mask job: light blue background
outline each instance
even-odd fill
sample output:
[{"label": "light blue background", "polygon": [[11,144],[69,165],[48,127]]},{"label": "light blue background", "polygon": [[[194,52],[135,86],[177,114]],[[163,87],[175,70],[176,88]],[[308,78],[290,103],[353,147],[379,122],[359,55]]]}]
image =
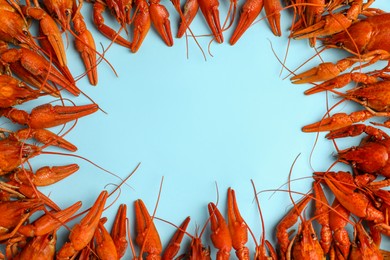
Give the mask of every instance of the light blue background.
[{"label": "light blue background", "polygon": [[[133,202],[139,198],[143,199],[151,213],[155,205],[162,176],[164,181],[156,216],[178,224],[187,216],[193,218],[187,232],[195,234],[196,227],[203,227],[208,215],[206,203],[217,200],[216,184],[219,192],[219,207],[225,215],[227,187],[235,188],[241,212],[258,240],[262,231],[250,181],[254,180],[257,190],[276,189],[286,182],[293,160],[301,153],[292,173],[292,178],[308,177],[292,183],[292,190],[306,192],[310,189],[312,170],[325,171],[334,160],[335,149],[330,141],[325,140],[323,134],[305,134],[299,129],[304,125],[320,120],[326,111],[326,95],[322,93],[312,96],[304,96],[303,92],[309,85],[294,85],[286,78],[286,69],[280,77],[281,66],[271,48],[271,43],[276,54],[283,59],[288,43],[288,30],[292,17],[290,11],[282,11],[283,36],[279,38],[272,35],[267,23],[263,21],[251,26],[235,46],[229,46],[228,41],[233,29],[224,32],[225,40],[223,44],[211,43],[212,57],[206,52],[210,37],[197,37],[206,54],[206,62],[191,37],[188,38],[189,59],[186,58],[186,39],[174,39],[174,47],[167,48],[152,27],[138,53],[132,54],[128,49],[114,44],[106,55],[118,74],[118,78],[104,62],[99,67],[99,83],[97,87],[90,86],[84,77],[77,85],[108,113],[99,112],[80,120],[75,129],[65,137],[80,148],[76,153],[125,178],[140,161],[141,167],[123,187],[118,201],[103,213],[109,218],[109,227],[119,204],[127,203],[129,207],[128,216],[134,230]],[[41,189],[62,207],[68,206],[78,200],[82,200],[85,208],[90,206],[102,189],[113,190],[113,185],[106,187],[109,183],[118,184],[119,180],[83,161],[69,157],[49,155],[30,160],[35,169],[42,166],[77,162],[81,167],[80,171],[60,183]],[[291,202],[286,192],[278,192],[270,199],[271,192],[260,194],[260,200],[266,224],[266,237],[274,242],[274,226],[289,210]],[[286,65],[291,69],[295,69],[316,53],[305,41],[292,40]],[[100,42],[106,47],[110,42],[98,33],[91,23],[92,5],[85,2],[83,12],[100,51]],[[71,36],[67,52],[70,68],[76,76],[83,71],[79,56],[74,52]],[[159,221],[155,221],[165,247],[175,228]],[[192,27],[195,34],[200,35],[209,33],[200,11]],[[170,10],[173,35],[177,32],[178,17],[169,1],[161,1]],[[336,61],[344,53],[332,50],[323,53],[322,58],[327,61]],[[229,2],[220,1],[221,21],[225,17]],[[22,106],[28,109],[45,102],[43,98]],[[89,103],[86,98],[70,98],[79,105]],[[347,147],[358,142],[358,138],[340,143]],[[385,9],[385,0],[378,0],[373,6]],[[304,66],[305,70],[320,63],[316,57],[311,63]],[[248,246],[254,253],[254,239],[249,238]],[[210,244],[208,228],[202,239]],[[64,228],[58,242],[62,243],[67,232]],[[330,103],[337,102],[339,98],[329,95]],[[349,109],[345,104],[334,111],[344,111]],[[115,25],[115,20],[107,18],[109,24]],[[312,157],[313,145],[317,141]]]}]

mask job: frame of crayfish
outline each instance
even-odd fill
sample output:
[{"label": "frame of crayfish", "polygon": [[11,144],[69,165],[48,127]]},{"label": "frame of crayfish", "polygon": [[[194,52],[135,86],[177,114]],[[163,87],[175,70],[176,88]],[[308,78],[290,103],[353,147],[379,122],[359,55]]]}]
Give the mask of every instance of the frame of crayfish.
[{"label": "frame of crayfish", "polygon": [[[207,62],[190,36],[188,40],[189,59],[186,58],[187,43],[185,39],[174,39],[174,47],[167,48],[152,28],[139,52],[133,55],[126,49],[114,44],[105,55],[120,76],[116,77],[104,61],[99,67],[99,83],[97,87],[90,86],[85,77],[77,83],[107,114],[99,112],[80,120],[66,138],[78,146],[77,153],[124,178],[141,161],[141,167],[122,188],[118,200],[102,214],[109,218],[109,226],[120,203],[128,203],[130,220],[133,226],[132,202],[141,197],[151,212],[155,204],[162,175],[164,181],[156,216],[178,224],[189,214],[193,219],[188,231],[195,234],[195,226],[203,226],[207,218],[207,202],[219,200],[219,207],[223,213],[226,207],[226,189],[230,186],[236,190],[239,205],[244,217],[258,240],[262,230],[257,210],[254,202],[250,179],[254,180],[258,190],[275,189],[287,181],[288,172],[295,157],[301,155],[293,170],[293,178],[311,176],[312,170],[325,171],[333,161],[334,146],[320,134],[313,155],[311,151],[316,138],[315,134],[302,134],[299,127],[321,118],[326,110],[326,94],[305,98],[302,86],[293,86],[279,74],[281,66],[273,54],[270,43],[278,56],[283,56],[287,45],[288,26],[292,18],[291,13],[285,10],[282,14],[283,36],[279,38],[273,36],[266,23],[262,21],[252,26],[233,48],[226,42],[222,44],[211,43],[212,57],[206,52]],[[58,204],[64,207],[82,199],[85,209],[91,204],[102,189],[115,189],[113,184],[121,183],[119,179],[100,170],[88,163],[67,156],[44,155],[30,160],[34,168],[75,162],[81,165],[79,172],[57,184],[41,189]],[[273,241],[275,225],[287,211],[291,202],[285,192],[277,192],[271,199],[268,192],[259,196],[266,224],[266,236]],[[292,41],[287,62],[288,68],[295,68],[315,53],[304,41]],[[109,41],[100,34],[91,23],[92,7],[86,3],[82,11],[96,42],[108,47]],[[75,51],[70,37],[67,53],[71,71],[76,75],[84,70]],[[165,246],[174,231],[172,227],[163,222],[155,221]],[[208,29],[199,15],[191,29],[197,34],[208,34]],[[310,188],[311,180],[301,180],[292,183],[292,189],[305,192]],[[28,110],[40,104],[54,100],[45,96],[19,107]],[[335,61],[344,53],[333,50],[324,52],[321,56],[328,61]],[[171,24],[174,29],[179,19],[169,1],[163,1],[171,13]],[[202,47],[206,50],[211,37],[196,37]],[[67,229],[61,229],[58,244],[62,245],[68,233]],[[85,97],[71,98],[77,104],[90,103]],[[229,3],[221,1],[221,18],[225,15]],[[356,144],[357,140],[342,140],[339,145]],[[354,106],[342,104],[342,111],[354,110]],[[16,127],[1,119],[2,126],[12,129]],[[377,0],[376,7],[384,9],[384,0]],[[384,238],[383,248],[390,248],[390,241]],[[210,245],[209,231],[202,238]],[[251,238],[248,246],[253,252],[254,244]],[[107,18],[107,22],[115,26],[114,19]],[[227,40],[232,31],[228,30],[225,34]],[[330,96],[330,102],[338,102]]]}]

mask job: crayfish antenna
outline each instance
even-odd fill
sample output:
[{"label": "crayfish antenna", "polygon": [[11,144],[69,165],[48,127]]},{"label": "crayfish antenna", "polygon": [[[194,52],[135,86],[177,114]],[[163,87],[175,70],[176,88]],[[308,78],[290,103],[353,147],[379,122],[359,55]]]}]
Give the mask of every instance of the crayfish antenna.
[{"label": "crayfish antenna", "polygon": [[[237,10],[237,0],[230,0],[229,8],[227,13],[226,16],[225,20],[222,27],[222,31],[226,31],[233,25],[235,18]],[[229,19],[229,23],[226,27],[226,25]]]},{"label": "crayfish antenna", "polygon": [[[271,259],[274,260],[278,260],[276,252],[271,243],[266,240],[265,237],[265,224],[259,200],[258,195],[254,181],[251,178],[251,183],[252,185],[255,198],[257,207],[259,212],[260,221],[261,221],[262,232],[260,240],[260,244],[259,245],[254,237],[254,239],[256,246],[255,254],[255,258],[253,259],[257,260],[268,259],[266,247],[268,248],[270,255]],[[251,233],[253,236],[252,232]]]},{"label": "crayfish antenna", "polygon": [[177,228],[177,230],[166,247],[162,256],[162,260],[169,260],[174,259],[174,258],[177,254],[179,252],[181,243],[184,237],[184,234],[186,234],[186,230],[188,226],[190,221],[190,217],[188,216],[182,223],[179,227],[175,227]]},{"label": "crayfish antenna", "polygon": [[[207,61],[206,55],[203,49],[197,39],[197,36],[195,35],[190,27],[190,24],[195,16],[199,8],[199,3],[195,0],[189,0],[190,4],[189,8],[184,7],[185,11],[184,15],[180,7],[180,3],[175,0],[171,0],[171,1],[178,13],[182,22],[181,23],[177,33],[177,38],[181,38],[184,33],[186,34],[186,42],[187,60],[189,57],[189,52],[188,37],[187,30],[189,31],[196,44],[200,50],[205,61]],[[188,14],[185,12],[189,12]]]},{"label": "crayfish antenna", "polygon": [[68,156],[80,159],[85,161],[89,163],[99,169],[117,178],[122,181],[124,180],[118,175],[104,168],[90,160],[82,156],[73,154],[57,152],[47,151],[42,151],[39,153],[43,154],[52,155],[59,155]]}]

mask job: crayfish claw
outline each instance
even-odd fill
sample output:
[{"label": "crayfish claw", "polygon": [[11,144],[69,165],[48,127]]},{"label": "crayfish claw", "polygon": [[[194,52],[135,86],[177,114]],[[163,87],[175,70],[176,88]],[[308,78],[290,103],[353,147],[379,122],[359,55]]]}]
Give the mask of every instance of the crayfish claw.
[{"label": "crayfish claw", "polygon": [[[307,96],[313,94],[327,90],[330,90],[344,87],[352,81],[359,83],[370,84],[378,83],[378,77],[365,74],[365,73],[354,72],[350,73],[346,73],[335,77],[324,82],[309,89],[304,92]],[[354,62],[348,59],[344,59],[339,62],[337,66],[339,70],[343,70],[351,66]],[[349,93],[349,91],[346,92]]]},{"label": "crayfish claw", "polygon": [[162,38],[166,45],[170,47],[173,46],[173,39],[171,31],[170,23],[169,18],[169,14],[167,10],[163,5],[159,4],[160,0],[153,0],[149,1],[150,5],[149,4],[149,9],[151,20],[156,29]]},{"label": "crayfish claw", "polygon": [[222,215],[214,203],[208,203],[208,209],[210,216],[211,231],[212,231],[211,235],[211,239],[213,243],[214,247],[218,249],[217,255],[217,259],[229,259],[232,246],[232,240],[229,231],[228,226]]},{"label": "crayfish claw", "polygon": [[48,167],[48,166],[38,169],[36,173],[35,174],[34,180],[34,184],[38,186],[45,186],[50,185],[59,181],[69,176],[77,171],[78,171],[79,167],[77,164],[69,164],[71,165],[60,166]]},{"label": "crayfish claw", "polygon": [[147,2],[144,0],[135,0],[135,9],[138,11],[134,14],[134,18],[133,25],[134,23],[133,37],[133,41],[130,46],[130,50],[134,53],[136,53],[142,44],[142,43],[146,36],[150,28],[151,22],[151,20],[149,12],[149,8]]},{"label": "crayfish claw", "polygon": [[82,205],[80,201],[63,210],[59,211],[52,211],[35,220],[32,224],[20,226],[22,227],[17,231],[23,235],[31,237],[36,236],[40,236],[45,235],[52,232],[60,227],[71,218],[74,214]]},{"label": "crayfish claw", "polygon": [[389,136],[383,131],[377,128],[368,125],[362,124],[353,124],[355,125],[348,126],[335,130],[332,131],[326,135],[327,140],[328,139],[333,139],[347,137],[352,137],[357,136],[363,133],[365,133],[371,137],[372,138],[373,136],[376,140],[380,140],[385,138],[389,138]]},{"label": "crayfish claw", "polygon": [[350,126],[351,125],[358,122],[363,121],[373,116],[369,111],[364,110],[360,111],[353,112],[349,115],[345,113],[337,113],[333,115],[318,122],[304,126],[302,129],[303,132],[316,132],[331,131]]},{"label": "crayfish claw", "polygon": [[60,65],[62,67],[66,66],[67,62],[65,48],[62,39],[60,31],[56,23],[52,17],[42,9],[38,7],[23,6],[21,10],[27,17],[31,17],[34,19],[39,20],[40,26],[40,30],[42,37],[46,37],[49,42]]},{"label": "crayfish claw", "polygon": [[94,235],[96,229],[99,223],[101,215],[103,211],[105,203],[108,197],[108,191],[102,191],[92,207],[84,218],[80,222],[73,227],[69,237],[70,242],[68,242],[58,251],[57,255],[57,259],[68,259],[73,256],[79,251],[86,247],[92,239]]},{"label": "crayfish claw", "polygon": [[[102,191],[92,207],[86,216],[80,221],[80,225],[84,227],[82,228],[92,232],[95,231],[90,229],[94,229],[98,225],[100,217],[103,211],[105,203],[108,197],[108,192],[106,191]],[[85,236],[86,235],[84,234],[89,232],[86,232],[82,234]]]},{"label": "crayfish claw", "polygon": [[323,20],[321,20],[321,21],[310,26],[294,32],[291,35],[292,38],[297,39],[303,39],[315,37],[317,36],[317,32],[322,30],[323,29],[325,25],[325,21]]},{"label": "crayfish claw", "polygon": [[13,136],[16,140],[27,139],[32,137],[33,138],[42,143],[47,145],[56,146],[73,152],[77,151],[77,147],[71,143],[67,141],[62,137],[55,134],[48,130],[44,129],[40,129],[24,128],[25,129],[21,129],[11,135]]},{"label": "crayfish claw", "polygon": [[318,122],[304,126],[302,129],[303,132],[318,132],[335,130],[343,127],[351,125],[353,123],[349,116],[347,114],[343,113],[338,113],[331,116],[333,117],[326,118]]},{"label": "crayfish claw", "polygon": [[48,166],[38,169],[35,174],[33,172],[20,168],[17,169],[14,174],[10,176],[13,181],[20,183],[27,183],[31,182],[34,186],[45,186],[50,185],[59,181],[67,177],[77,171],[80,167],[76,164],[69,164],[71,165],[60,166],[48,167]]},{"label": "crayfish claw", "polygon": [[344,30],[351,25],[353,20],[350,19],[340,12],[335,14],[325,16],[322,20],[317,23],[313,25],[297,31],[292,34],[293,39],[305,39],[309,38],[326,36],[335,34]]},{"label": "crayfish claw", "polygon": [[[197,13],[199,8],[199,4],[197,0],[187,0],[184,6],[184,11],[183,15],[180,15],[182,19],[180,23],[180,26],[177,32],[177,38],[181,38],[184,34],[191,23],[195,17]],[[180,7],[180,1],[178,4],[174,4],[179,13],[181,12]]]},{"label": "crayfish claw", "polygon": [[252,20],[249,19],[249,14],[247,13],[242,13],[239,20],[238,24],[233,34],[230,39],[229,43],[232,45],[234,45],[249,27],[251,25],[252,21]]},{"label": "crayfish claw", "polygon": [[73,19],[74,29],[78,36],[75,38],[74,43],[76,49],[79,53],[81,57],[85,67],[87,71],[87,75],[90,83],[95,86],[98,82],[97,64],[96,55],[96,47],[94,39],[91,33],[87,28],[83,17],[80,12],[76,12]]},{"label": "crayfish claw", "polygon": [[340,128],[340,129],[333,130],[326,135],[325,137],[328,139],[333,139],[346,137],[350,137],[357,136],[364,132],[366,125],[362,124],[355,124],[357,125],[352,125]]},{"label": "crayfish claw", "polygon": [[[162,250],[162,244],[157,230],[145,205],[141,199],[139,199],[134,202],[135,209],[136,231],[137,232],[136,241],[139,247],[143,248],[144,252],[149,253],[147,254],[155,256],[161,254]],[[140,256],[143,253],[141,252]]]},{"label": "crayfish claw", "polygon": [[32,128],[47,128],[57,126],[79,118],[85,116],[89,115],[97,111],[99,107],[97,104],[92,104],[80,106],[53,106],[50,104],[44,104],[33,109],[30,115],[29,126]]},{"label": "crayfish claw", "polygon": [[347,85],[352,80],[352,76],[351,72],[346,74],[340,75],[326,81],[309,89],[304,92],[305,95],[310,95],[318,93],[323,91],[330,90],[338,88],[341,88]]},{"label": "crayfish claw", "polygon": [[321,63],[320,65],[309,70],[305,72],[298,74],[294,76],[289,80],[291,80],[293,84],[299,84],[316,82],[320,81],[324,81],[332,79],[339,75],[343,70],[341,70],[341,68],[338,63],[334,64],[329,62],[324,62],[326,63]]},{"label": "crayfish claw", "polygon": [[233,45],[237,42],[253,22],[260,13],[263,7],[263,3],[262,1],[258,1],[248,0],[243,6],[241,12],[241,13],[238,24],[230,40],[230,44]]},{"label": "crayfish claw", "polygon": [[186,230],[190,221],[190,217],[187,217],[182,223],[170,241],[163,254],[162,259],[174,259],[175,255],[176,256],[180,249],[180,245],[183,238]]},{"label": "crayfish claw", "polygon": [[245,245],[248,240],[248,233],[247,235],[248,228],[246,224],[239,211],[236,199],[235,192],[233,189],[229,188],[228,191],[228,225],[232,241],[232,245],[236,252],[236,256],[240,259],[249,259],[249,249]]},{"label": "crayfish claw", "polygon": [[215,39],[218,43],[222,43],[224,40],[222,33],[222,31],[219,18],[219,13],[218,8],[219,4],[218,0],[198,0],[199,5],[208,25],[212,32],[215,38]]},{"label": "crayfish claw", "polygon": [[112,238],[107,230],[104,226],[104,224],[107,220],[106,218],[102,218],[99,222],[94,235],[96,242],[96,253],[99,259],[119,259],[117,253],[116,247]]},{"label": "crayfish claw", "polygon": [[267,17],[268,22],[272,31],[275,36],[280,36],[282,35],[280,25],[280,18],[281,16],[280,11],[282,10],[281,1],[277,0],[269,0],[264,2],[264,7]]},{"label": "crayfish claw", "polygon": [[120,258],[125,254],[128,243],[126,239],[126,223],[127,217],[126,219],[127,208],[126,204],[121,204],[118,210],[113,226],[111,230],[111,236],[113,239],[118,254],[118,258]]}]

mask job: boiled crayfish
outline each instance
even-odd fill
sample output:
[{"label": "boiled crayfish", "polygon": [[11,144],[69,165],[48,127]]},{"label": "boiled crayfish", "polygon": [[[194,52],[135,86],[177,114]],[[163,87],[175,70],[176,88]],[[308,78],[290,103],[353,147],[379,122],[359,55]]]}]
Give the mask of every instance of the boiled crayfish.
[{"label": "boiled crayfish", "polygon": [[325,45],[329,48],[340,48],[353,54],[353,56],[342,59],[335,64],[331,63],[323,63],[318,66],[307,71],[299,74],[291,78],[292,82],[296,84],[307,83],[330,80],[334,78],[344,71],[358,62],[367,62],[366,66],[374,63],[379,60],[388,60],[390,57],[390,44],[388,40],[390,33],[390,13],[383,13],[376,15],[370,16],[355,23],[350,26],[347,31],[342,31],[338,33],[322,39]]}]

